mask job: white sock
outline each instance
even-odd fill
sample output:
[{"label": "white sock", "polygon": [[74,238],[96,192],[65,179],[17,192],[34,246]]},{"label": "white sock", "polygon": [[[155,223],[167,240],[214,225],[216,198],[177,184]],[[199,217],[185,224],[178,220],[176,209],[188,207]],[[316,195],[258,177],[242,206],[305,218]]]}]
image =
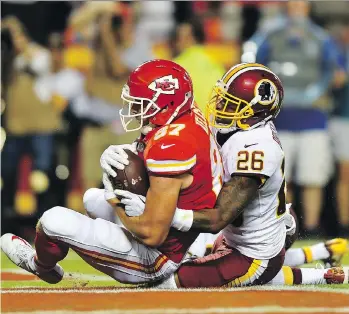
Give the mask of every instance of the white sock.
[{"label": "white sock", "polygon": [[285,278],[283,270],[281,269],[277,275],[267,284],[270,285],[283,285],[287,284],[285,282]]},{"label": "white sock", "polygon": [[310,263],[314,261],[318,261],[319,260],[329,258],[330,254],[326,248],[324,243],[323,242],[310,246],[308,246],[300,248],[294,248],[287,250],[285,257],[285,260],[284,265],[293,266],[299,266],[306,263]]},{"label": "white sock", "polygon": [[321,269],[305,268],[301,268],[302,276],[302,284],[306,285],[308,284],[310,285],[325,284],[327,283],[324,277],[324,274],[328,271],[325,269]]},{"label": "white sock", "polygon": [[328,258],[330,257],[330,254],[328,250],[326,249],[325,245],[326,244],[322,242],[317,244],[316,244],[310,247],[312,252],[313,258],[314,262],[315,261]]},{"label": "white sock", "polygon": [[305,262],[305,255],[302,249],[300,248],[291,248],[286,251],[284,265],[287,266],[296,266],[303,265]]},{"label": "white sock", "polygon": [[[309,285],[326,284],[326,279],[325,281],[324,275],[327,270],[325,269],[303,268],[295,268],[291,269],[291,267],[287,266],[283,266],[279,273],[267,284],[272,285],[294,285],[298,284],[305,285]],[[298,273],[299,275],[296,277],[294,276]],[[299,272],[301,272],[301,278],[299,273]],[[296,284],[295,281],[299,281]]]},{"label": "white sock", "polygon": [[169,278],[166,279],[158,285],[157,284],[156,288],[163,289],[178,289],[177,284],[176,286],[175,277],[173,273]]}]

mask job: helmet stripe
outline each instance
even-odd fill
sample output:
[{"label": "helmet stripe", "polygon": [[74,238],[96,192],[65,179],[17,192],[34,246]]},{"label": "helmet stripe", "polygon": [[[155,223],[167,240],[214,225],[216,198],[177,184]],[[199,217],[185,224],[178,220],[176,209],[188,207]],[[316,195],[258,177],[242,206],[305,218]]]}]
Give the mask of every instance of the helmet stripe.
[{"label": "helmet stripe", "polygon": [[249,63],[241,63],[236,65],[235,65],[232,67],[223,75],[222,80],[223,81],[224,81],[226,77],[230,75],[232,71],[234,71],[240,68],[242,68],[240,67]]},{"label": "helmet stripe", "polygon": [[224,75],[222,79],[225,84],[227,84],[230,79],[233,75],[246,68],[255,67],[260,67],[265,69],[269,69],[263,65],[256,63],[243,63],[241,64],[240,64],[231,68],[230,71],[228,71],[226,75]]},{"label": "helmet stripe", "polygon": [[225,84],[229,85],[236,77],[248,71],[255,70],[260,70],[262,69],[266,71],[272,73],[270,74],[274,74],[269,68],[262,66],[261,67],[258,63],[258,66],[254,66],[248,67],[243,68],[231,76],[229,78]]}]

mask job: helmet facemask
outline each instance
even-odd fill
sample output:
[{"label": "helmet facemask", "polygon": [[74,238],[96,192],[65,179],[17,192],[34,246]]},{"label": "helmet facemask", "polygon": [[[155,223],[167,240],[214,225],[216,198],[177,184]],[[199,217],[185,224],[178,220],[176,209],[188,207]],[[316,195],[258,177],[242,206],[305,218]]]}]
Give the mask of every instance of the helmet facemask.
[{"label": "helmet facemask", "polygon": [[271,119],[275,118],[280,110],[283,98],[283,89],[281,81],[271,70],[264,66],[259,64],[250,64],[244,63],[233,67],[219,80],[213,88],[210,99],[206,107],[206,116],[211,126],[217,128],[220,133],[228,133],[237,129],[244,130],[252,129],[264,124]]},{"label": "helmet facemask", "polygon": [[[119,112],[122,124],[126,132],[130,132],[140,130],[144,134],[146,134],[154,128],[160,126],[165,125],[170,123],[180,114],[183,107],[188,104],[190,109],[192,107],[194,100],[191,92],[186,93],[182,103],[178,106],[171,109],[171,104],[165,106],[161,108],[156,103],[161,93],[156,93],[152,99],[139,97],[131,96],[127,85],[124,86],[121,96],[123,102],[123,106]],[[136,121],[137,122],[136,126],[132,127]]]},{"label": "helmet facemask", "polygon": [[[157,114],[161,110],[152,99],[131,96],[127,85],[125,85],[122,91],[121,97],[123,101],[123,106],[119,112],[122,124],[126,132],[130,132],[140,130],[147,130],[148,133],[151,128],[149,128],[149,123],[150,118]],[[133,127],[132,127],[135,122],[137,124]]]},{"label": "helmet facemask", "polygon": [[237,129],[246,129],[250,126],[243,123],[242,120],[252,117],[254,113],[252,106],[260,100],[255,98],[249,103],[244,100],[234,96],[227,92],[225,85],[222,81],[218,81],[212,90],[209,102],[206,107],[206,117],[208,120],[210,125],[214,127],[219,129],[223,133],[227,133],[233,131]]}]

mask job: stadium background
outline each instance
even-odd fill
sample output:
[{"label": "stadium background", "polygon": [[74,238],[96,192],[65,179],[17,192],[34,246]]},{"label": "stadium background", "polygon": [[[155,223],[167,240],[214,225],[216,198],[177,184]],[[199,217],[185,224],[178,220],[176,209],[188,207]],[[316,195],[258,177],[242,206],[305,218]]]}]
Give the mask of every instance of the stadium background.
[{"label": "stadium background", "polygon": [[[1,146],[2,154],[1,203],[2,233],[11,231],[32,240],[36,221],[46,209],[59,204],[82,212],[82,195],[87,188],[101,185],[100,155],[108,145],[131,141],[138,134],[124,134],[116,112],[121,105],[119,96],[128,72],[145,60],[157,57],[174,59],[187,67],[194,80],[194,87],[198,103],[203,108],[211,87],[224,70],[241,61],[252,61],[254,50],[248,42],[255,33],[282,18],[287,4],[279,2],[263,1],[189,1],[97,2],[86,4],[78,2],[1,1],[1,81],[2,85],[1,120]],[[346,29],[349,9],[348,2],[321,1],[311,3],[310,19],[328,31],[335,41],[337,34]],[[321,229],[318,236],[337,236],[339,228],[337,215],[336,188],[337,176],[334,170],[330,180],[323,190]],[[301,217],[304,208],[299,200],[303,189],[296,187],[295,209]],[[347,88],[348,81],[338,65],[338,75],[343,77],[339,88]],[[330,97],[338,97],[329,89]],[[333,112],[334,105],[325,112]]]}]

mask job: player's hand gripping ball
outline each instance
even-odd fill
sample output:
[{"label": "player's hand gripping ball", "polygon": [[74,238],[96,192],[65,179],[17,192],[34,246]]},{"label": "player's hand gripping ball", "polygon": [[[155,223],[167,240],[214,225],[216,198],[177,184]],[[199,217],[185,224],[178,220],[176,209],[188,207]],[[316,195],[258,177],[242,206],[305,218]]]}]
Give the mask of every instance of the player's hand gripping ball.
[{"label": "player's hand gripping ball", "polygon": [[149,182],[149,178],[143,159],[136,154],[129,150],[125,150],[125,152],[128,156],[129,164],[122,170],[117,169],[114,167],[111,168],[117,173],[117,177],[113,177],[109,176],[111,182],[114,190],[117,189],[127,190],[128,191],[145,197],[150,185]]}]

